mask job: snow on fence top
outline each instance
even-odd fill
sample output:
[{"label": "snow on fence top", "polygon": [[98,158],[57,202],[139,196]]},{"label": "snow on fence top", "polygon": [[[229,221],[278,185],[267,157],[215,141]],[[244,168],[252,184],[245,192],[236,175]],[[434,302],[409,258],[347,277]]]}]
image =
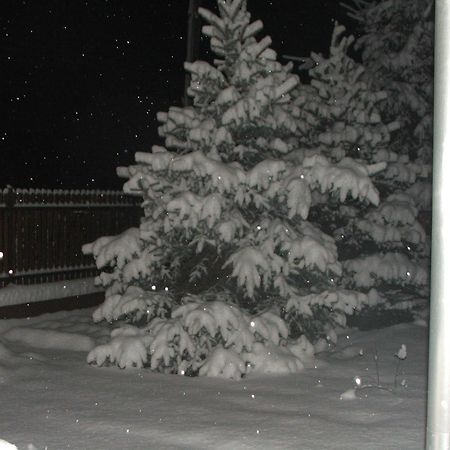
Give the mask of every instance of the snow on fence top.
[{"label": "snow on fence top", "polygon": [[9,187],[0,190],[0,208],[9,207],[26,207],[30,206],[37,207],[53,207],[51,206],[64,207],[89,206],[102,207],[117,206],[115,207],[128,206],[135,206],[140,203],[139,199],[126,194],[122,191],[104,190],[73,190],[51,189],[16,189]]}]

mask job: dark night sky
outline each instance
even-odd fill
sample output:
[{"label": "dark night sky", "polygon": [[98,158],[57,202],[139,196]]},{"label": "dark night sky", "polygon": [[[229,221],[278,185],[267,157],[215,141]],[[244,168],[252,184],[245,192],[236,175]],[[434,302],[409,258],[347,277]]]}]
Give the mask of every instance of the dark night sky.
[{"label": "dark night sky", "polygon": [[[185,56],[188,0],[2,0],[2,12],[0,18],[1,97],[2,117],[0,121],[0,189],[9,184],[16,187],[79,189],[93,188],[120,189],[123,182],[115,174],[116,166],[133,164],[133,154],[137,151],[149,151],[152,144],[163,144],[157,134],[156,111],[165,111],[172,105],[180,105],[184,86],[184,72],[182,66]],[[261,19],[265,24],[264,33],[272,37],[273,47],[279,54],[308,55],[311,50],[326,52],[329,42],[334,18],[346,23],[345,14],[337,0],[248,0],[248,7],[254,20]],[[216,1],[203,0],[203,6],[214,10]],[[208,60],[209,56],[204,50],[199,58]]]}]

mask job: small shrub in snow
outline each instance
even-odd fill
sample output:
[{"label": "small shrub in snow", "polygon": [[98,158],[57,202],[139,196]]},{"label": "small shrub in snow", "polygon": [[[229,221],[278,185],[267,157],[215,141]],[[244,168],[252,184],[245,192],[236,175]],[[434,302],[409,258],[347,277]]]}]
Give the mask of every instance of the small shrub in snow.
[{"label": "small shrub in snow", "polygon": [[[392,385],[381,383],[380,378],[378,358],[378,353],[376,350],[373,357],[376,370],[376,378],[368,376],[355,376],[354,379],[355,386],[341,394],[340,398],[343,400],[352,400],[358,398],[358,393],[368,389],[377,389],[387,391],[393,393],[398,386],[397,380],[400,373],[400,365],[407,357],[407,349],[405,344],[401,344],[400,349],[393,355],[398,359],[395,371]],[[403,387],[407,387],[406,380],[402,380],[401,384]],[[363,354],[362,349],[360,354]]]}]

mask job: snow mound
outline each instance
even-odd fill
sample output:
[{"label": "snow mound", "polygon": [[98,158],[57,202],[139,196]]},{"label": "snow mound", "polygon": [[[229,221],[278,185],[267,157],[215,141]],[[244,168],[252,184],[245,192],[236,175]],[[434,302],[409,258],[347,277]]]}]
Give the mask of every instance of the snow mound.
[{"label": "snow mound", "polygon": [[112,339],[110,343],[98,346],[89,353],[86,361],[91,364],[95,362],[99,365],[103,365],[108,360],[112,363],[116,363],[121,368],[132,368],[130,367],[142,368],[147,361],[147,350],[141,338],[136,336],[127,336],[121,335]]},{"label": "snow mound", "polygon": [[5,287],[0,289],[0,306],[8,306],[69,297],[89,294],[102,291],[103,287],[96,287],[94,284],[94,278],[88,278],[76,280],[67,280],[48,283],[29,285],[25,286],[21,285],[10,284]]},{"label": "snow mound", "polygon": [[14,445],[2,439],[0,439],[0,450],[17,450],[17,447]]},{"label": "snow mound", "polygon": [[351,388],[341,394],[340,397],[341,400],[349,401],[350,400],[354,400],[358,398],[358,397],[354,388]]},{"label": "snow mound", "polygon": [[201,368],[199,374],[202,375],[212,377],[219,377],[236,380],[240,380],[245,372],[245,361],[234,351],[218,346],[214,350],[209,356]]},{"label": "snow mound", "polygon": [[95,345],[95,341],[91,337],[75,333],[71,333],[54,330],[23,327],[16,327],[7,331],[3,336],[5,338],[10,341],[23,343],[36,348],[77,351],[90,351]]},{"label": "snow mound", "polygon": [[276,346],[270,343],[264,344],[258,342],[254,344],[252,352],[244,354],[244,358],[247,359],[252,366],[254,371],[266,374],[286,374],[299,372],[303,370],[304,366],[302,362],[289,348]]}]

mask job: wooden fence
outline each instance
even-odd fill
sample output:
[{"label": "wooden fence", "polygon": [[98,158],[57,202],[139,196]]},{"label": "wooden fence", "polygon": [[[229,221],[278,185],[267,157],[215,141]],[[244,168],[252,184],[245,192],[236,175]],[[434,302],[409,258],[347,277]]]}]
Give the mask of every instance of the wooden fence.
[{"label": "wooden fence", "polygon": [[0,191],[0,288],[12,282],[19,284],[30,284],[94,276],[97,272],[92,256],[82,255],[81,246],[101,236],[117,234],[129,227],[138,225],[141,214],[140,198],[131,197],[116,191],[16,189],[7,188]]}]

